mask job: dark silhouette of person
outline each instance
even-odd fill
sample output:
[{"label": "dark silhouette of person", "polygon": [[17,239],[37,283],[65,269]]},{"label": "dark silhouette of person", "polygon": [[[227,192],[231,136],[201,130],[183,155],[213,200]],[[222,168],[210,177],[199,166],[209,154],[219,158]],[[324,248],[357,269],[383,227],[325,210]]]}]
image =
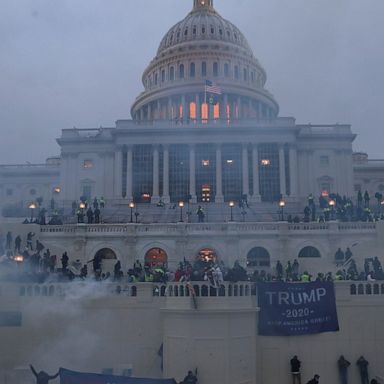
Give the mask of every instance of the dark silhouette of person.
[{"label": "dark silhouette of person", "polygon": [[94,214],[91,207],[89,207],[86,213],[87,217],[87,220],[88,224],[92,224],[93,222]]},{"label": "dark silhouette of person", "polygon": [[95,224],[99,224],[100,222],[100,216],[101,212],[99,208],[96,208],[94,211],[94,220]]},{"label": "dark silhouette of person", "polygon": [[55,379],[59,376],[59,372],[52,376],[43,371],[40,371],[38,374],[31,363],[30,368],[32,372],[36,378],[36,384],[48,384],[50,380],[54,380]]},{"label": "dark silhouette of person", "polygon": [[359,368],[361,381],[361,384],[369,384],[368,369],[369,362],[362,356],[359,356],[361,357],[357,360],[356,364]]},{"label": "dark silhouette of person", "polygon": [[202,207],[199,205],[196,213],[197,213],[198,218],[198,222],[200,222],[200,223],[204,222],[205,217],[205,213]]},{"label": "dark silhouette of person", "polygon": [[33,247],[32,238],[36,235],[32,232],[29,232],[27,235],[27,248],[31,250],[32,251],[33,251]]},{"label": "dark silhouette of person", "polygon": [[321,377],[317,374],[315,374],[313,378],[312,380],[311,378],[310,382],[309,380],[307,384],[318,384],[319,382],[319,378]]},{"label": "dark silhouette of person", "polygon": [[292,380],[293,384],[297,384],[295,383],[301,384],[301,374],[300,370],[301,366],[301,362],[298,358],[296,354],[290,361],[291,369]]},{"label": "dark silhouette of person", "polygon": [[15,239],[15,254],[16,252],[20,253],[22,239],[21,241],[21,238],[19,234]]},{"label": "dark silhouette of person", "polygon": [[188,371],[188,373],[187,375],[181,383],[182,384],[196,384],[197,382],[197,378],[196,376],[192,371]]},{"label": "dark silhouette of person", "polygon": [[12,240],[12,232],[8,231],[6,237],[6,250],[11,250]]},{"label": "dark silhouette of person", "polygon": [[62,271],[65,272],[67,270],[69,258],[67,254],[67,252],[64,252],[61,258],[62,267]]},{"label": "dark silhouette of person", "polygon": [[339,369],[340,380],[341,384],[347,384],[348,382],[347,370],[350,365],[350,362],[345,359],[343,355],[341,355],[338,361],[338,371]]}]

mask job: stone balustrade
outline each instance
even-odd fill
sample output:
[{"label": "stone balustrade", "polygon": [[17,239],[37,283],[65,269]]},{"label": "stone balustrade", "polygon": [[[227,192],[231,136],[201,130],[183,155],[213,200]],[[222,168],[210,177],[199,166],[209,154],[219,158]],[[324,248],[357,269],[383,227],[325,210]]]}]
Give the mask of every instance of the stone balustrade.
[{"label": "stone balustrade", "polygon": [[[205,282],[172,282],[167,284],[153,283],[99,282],[91,281],[57,283],[46,283],[42,284],[34,283],[4,283],[0,285],[1,297],[13,297],[17,296],[21,298],[42,297],[86,297],[90,298],[107,297],[150,298],[160,298],[165,297],[175,299],[181,299],[187,297],[212,298],[229,298],[234,299],[244,297],[257,296],[256,284],[251,282],[239,282],[235,283],[223,282],[218,289]],[[382,300],[384,293],[384,282],[380,281],[368,282],[337,281],[335,285],[336,297],[341,300],[362,297],[376,297]]]},{"label": "stone balustrade", "polygon": [[370,232],[374,233],[377,228],[377,223],[372,222],[350,222],[344,223],[333,221],[325,223],[296,223],[278,222],[272,223],[268,222],[246,223],[182,223],[170,223],[165,226],[162,224],[96,224],[92,225],[84,224],[77,224],[54,226],[50,225],[40,226],[40,232],[46,234],[68,233],[73,234],[98,234],[102,233],[111,234],[115,234],[128,233],[136,234],[179,233],[202,233],[231,232],[229,233],[270,232],[277,233],[286,231],[294,233],[299,232],[307,233],[312,232],[327,232],[336,233],[353,232],[357,231],[366,233]]}]

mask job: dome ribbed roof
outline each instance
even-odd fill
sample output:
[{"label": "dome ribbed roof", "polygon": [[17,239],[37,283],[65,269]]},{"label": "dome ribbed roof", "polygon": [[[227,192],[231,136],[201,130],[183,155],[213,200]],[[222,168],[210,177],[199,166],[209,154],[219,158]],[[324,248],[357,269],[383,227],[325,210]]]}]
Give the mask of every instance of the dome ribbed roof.
[{"label": "dome ribbed roof", "polygon": [[173,48],[181,44],[188,42],[199,42],[216,41],[233,44],[245,49],[250,56],[254,56],[246,39],[239,29],[233,24],[219,15],[213,8],[213,6],[195,6],[194,9],[181,21],[176,24],[166,33],[161,42],[157,52],[158,56],[168,49]]}]

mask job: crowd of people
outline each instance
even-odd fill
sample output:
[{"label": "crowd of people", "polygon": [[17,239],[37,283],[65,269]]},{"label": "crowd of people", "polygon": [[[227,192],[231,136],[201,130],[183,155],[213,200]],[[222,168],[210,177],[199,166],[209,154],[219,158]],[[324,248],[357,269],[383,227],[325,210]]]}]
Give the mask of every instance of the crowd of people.
[{"label": "crowd of people", "polygon": [[308,196],[306,205],[303,212],[304,216],[302,217],[289,214],[287,217],[287,221],[292,223],[307,222],[326,222],[332,220],[336,220],[344,222],[358,221],[369,222],[384,220],[384,215],[382,207],[384,203],[383,196],[380,192],[375,193],[375,198],[377,201],[376,207],[372,207],[371,198],[367,190],[363,193],[359,190],[355,199],[349,198],[333,193],[322,193],[318,198],[318,203],[316,204],[315,198],[312,193]]},{"label": "crowd of people", "polygon": [[173,282],[206,281],[213,287],[220,287],[223,281],[234,282],[242,281],[259,282],[300,282],[323,281],[340,281],[344,280],[359,281],[369,281],[384,280],[384,272],[379,257],[365,258],[363,270],[359,270],[350,248],[343,251],[340,247],[335,254],[336,271],[312,273],[300,266],[298,259],[286,261],[285,266],[279,259],[274,266],[265,270],[257,268],[245,268],[237,261],[230,267],[213,259],[198,258],[192,262],[185,259],[179,263],[175,271],[168,268],[166,264],[152,263],[143,263],[137,259],[128,271],[124,271],[120,261],[116,260],[112,271],[105,267],[102,254],[96,254],[93,259],[83,262],[78,259],[71,260],[66,251],[59,257],[50,251],[39,239],[35,239],[35,233],[28,231],[23,248],[22,236],[18,235],[14,238],[10,230],[5,237],[5,254],[1,260],[3,265],[18,265],[18,275],[35,281],[42,282],[54,278],[59,281],[65,281],[77,279],[87,279],[119,281],[124,280],[131,283],[142,282],[158,282],[162,283]]},{"label": "crowd of people", "polygon": [[[379,384],[376,379],[372,379],[369,382],[369,369],[368,371],[369,362],[363,357],[365,356],[360,356],[356,362],[359,373],[361,384]],[[335,364],[335,368],[337,368],[339,375],[339,379],[341,384],[348,384],[348,371],[351,365],[351,364],[342,354]],[[290,370],[293,384],[301,384],[301,380],[302,372],[301,374],[302,363],[296,354],[290,361],[291,370]],[[318,384],[320,381],[320,375],[316,374],[314,376],[307,384]]]}]

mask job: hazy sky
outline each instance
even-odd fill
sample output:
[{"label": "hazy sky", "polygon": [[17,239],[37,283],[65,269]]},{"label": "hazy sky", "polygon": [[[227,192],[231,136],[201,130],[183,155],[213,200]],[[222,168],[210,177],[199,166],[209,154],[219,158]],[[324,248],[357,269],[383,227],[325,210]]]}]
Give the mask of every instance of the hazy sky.
[{"label": "hazy sky", "polygon": [[[46,157],[59,154],[59,148],[55,141],[62,129],[72,127],[85,128],[114,125],[115,119],[130,118],[130,107],[134,99],[142,89],[141,78],[142,72],[155,54],[161,39],[167,30],[190,11],[193,0],[0,0],[0,163],[44,162]],[[214,0],[215,7],[221,15],[236,24],[243,32],[268,75],[267,88],[280,104],[280,116],[294,116],[298,123],[350,123],[354,132],[358,134],[353,149],[368,152],[372,158],[384,158],[382,149],[384,121],[383,105],[384,75],[384,21],[384,0]]]}]

